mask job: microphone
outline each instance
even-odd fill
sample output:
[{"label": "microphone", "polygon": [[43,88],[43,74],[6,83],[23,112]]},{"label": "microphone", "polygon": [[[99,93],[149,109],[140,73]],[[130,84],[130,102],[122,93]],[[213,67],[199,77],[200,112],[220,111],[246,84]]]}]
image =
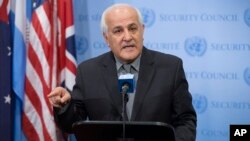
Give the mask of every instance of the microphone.
[{"label": "microphone", "polygon": [[129,87],[128,83],[124,83],[124,85],[122,85],[122,93],[127,93],[127,92],[129,88]]},{"label": "microphone", "polygon": [[120,89],[120,93],[133,93],[134,91],[135,80],[134,79],[134,74],[133,74],[127,73],[129,74],[120,75],[118,79],[119,89]]},{"label": "microphone", "polygon": [[134,78],[134,74],[127,73],[129,74],[121,75],[119,76],[118,81],[120,93],[122,94],[122,110],[123,126],[123,139],[122,137],[123,141],[124,141],[126,137],[125,132],[126,128],[125,130],[125,122],[128,117],[127,118],[126,108],[126,104],[128,101],[128,97],[127,93],[133,93],[134,91],[134,84],[135,86]]}]

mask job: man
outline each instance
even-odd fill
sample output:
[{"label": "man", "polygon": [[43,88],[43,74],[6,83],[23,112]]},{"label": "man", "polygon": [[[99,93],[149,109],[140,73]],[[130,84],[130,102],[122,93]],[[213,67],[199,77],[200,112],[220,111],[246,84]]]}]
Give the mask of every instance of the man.
[{"label": "man", "polygon": [[132,73],[135,74],[136,84],[136,88],[135,93],[129,94],[129,98],[127,110],[127,116],[130,121],[148,121],[163,122],[171,125],[175,128],[176,141],[194,141],[196,133],[196,114],[192,105],[192,99],[188,89],[188,84],[185,77],[181,59],[174,56],[152,51],[143,46],[143,41],[144,27],[141,14],[136,8],[126,4],[116,4],[105,10],[102,16],[101,25],[104,37],[111,51],[100,56],[84,62],[79,65],[77,70],[76,83],[71,94],[61,87],[54,89],[48,96],[52,104],[55,108],[55,118],[59,126],[66,131],[70,132],[73,123],[80,120],[121,120],[122,114],[122,96],[119,92],[118,83],[118,76],[124,72],[126,64],[131,64]]}]

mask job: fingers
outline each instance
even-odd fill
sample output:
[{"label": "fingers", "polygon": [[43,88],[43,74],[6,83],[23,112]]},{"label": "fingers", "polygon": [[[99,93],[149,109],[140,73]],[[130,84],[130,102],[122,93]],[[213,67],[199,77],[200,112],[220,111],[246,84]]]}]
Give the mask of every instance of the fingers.
[{"label": "fingers", "polygon": [[62,104],[59,96],[55,96],[50,98],[49,99],[50,103],[55,107],[61,108],[63,106],[63,102]]},{"label": "fingers", "polygon": [[58,87],[54,89],[47,97],[48,97],[51,104],[55,107],[56,107],[60,108],[66,104],[71,100],[71,97],[68,91],[65,89],[61,87]]},{"label": "fingers", "polygon": [[61,100],[60,102],[66,104],[71,100],[71,95],[67,92],[66,94],[65,92],[65,95],[61,97],[60,101]]},{"label": "fingers", "polygon": [[47,97],[49,98],[60,95],[64,92],[62,91],[66,91],[64,88],[60,87],[56,87],[55,89],[51,91],[51,92]]}]

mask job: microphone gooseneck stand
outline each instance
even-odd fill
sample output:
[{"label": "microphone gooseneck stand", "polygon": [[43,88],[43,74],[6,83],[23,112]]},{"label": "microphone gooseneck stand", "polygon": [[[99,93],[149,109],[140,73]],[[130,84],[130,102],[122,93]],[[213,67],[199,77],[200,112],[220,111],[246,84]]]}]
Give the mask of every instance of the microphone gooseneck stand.
[{"label": "microphone gooseneck stand", "polygon": [[125,127],[125,123],[127,118],[126,115],[127,117],[126,110],[126,104],[128,101],[128,96],[127,92],[129,88],[130,87],[126,84],[122,86],[122,111],[123,125],[123,129],[122,140],[125,141],[126,134]]}]

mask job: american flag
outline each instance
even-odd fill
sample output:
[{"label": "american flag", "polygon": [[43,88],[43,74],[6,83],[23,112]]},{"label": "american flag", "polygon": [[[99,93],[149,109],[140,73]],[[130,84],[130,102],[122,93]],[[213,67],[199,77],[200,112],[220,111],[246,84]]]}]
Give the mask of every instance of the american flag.
[{"label": "american flag", "polygon": [[[63,140],[62,134],[55,125],[52,108],[48,100],[47,95],[57,86],[62,85],[69,90],[72,90],[76,71],[76,57],[74,45],[74,33],[72,1],[70,0],[16,0],[15,5],[15,20],[13,66],[13,88],[16,95],[16,114],[21,114],[21,120],[15,117],[15,140],[19,140],[22,133],[23,133],[27,140],[54,141],[59,140]],[[18,109],[21,105],[22,109]],[[20,134],[19,130],[23,131]]]},{"label": "american flag", "polygon": [[12,124],[11,117],[12,113],[11,112],[11,105],[12,107],[11,100],[11,54],[12,56],[11,49],[10,30],[9,17],[8,19],[9,13],[9,1],[7,0],[2,1],[0,0],[0,67],[0,117],[0,140],[7,141],[11,140],[12,135],[10,134],[12,133],[11,128],[10,128]]}]

